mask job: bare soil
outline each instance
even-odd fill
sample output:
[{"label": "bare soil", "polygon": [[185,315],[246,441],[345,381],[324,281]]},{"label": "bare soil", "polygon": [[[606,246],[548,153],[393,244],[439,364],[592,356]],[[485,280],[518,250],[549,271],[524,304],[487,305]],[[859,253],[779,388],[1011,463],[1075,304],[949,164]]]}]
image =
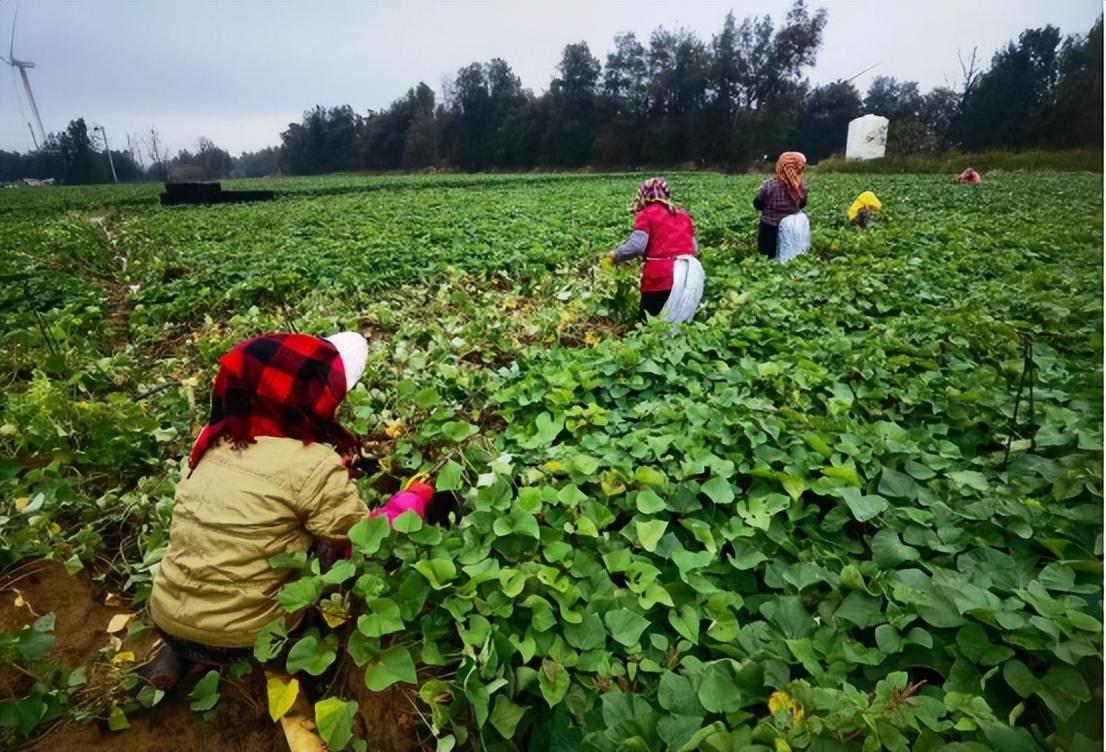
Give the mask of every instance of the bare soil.
[{"label": "bare soil", "polygon": [[129,717],[130,728],[115,733],[98,725],[66,723],[51,730],[24,749],[35,752],[60,752],[64,750],[90,750],[101,752],[284,752],[287,748],[277,725],[273,724],[266,716],[258,717],[251,704],[225,693],[209,717],[190,711],[186,690],[176,690],[155,708]]},{"label": "bare soil", "polygon": [[[88,576],[82,571],[71,577],[59,562],[40,560],[16,568],[0,579],[0,631],[9,632],[18,631],[22,626],[33,623],[37,617],[51,612],[55,614],[55,641],[47,656],[48,660],[62,665],[73,666],[81,665],[108,642],[106,628],[112,616],[127,610],[123,607],[111,608],[94,598]],[[21,596],[26,605],[18,606],[15,601]]]},{"label": "bare soil", "polygon": [[[195,713],[190,709],[188,695],[199,675],[182,682],[155,708],[129,715],[129,729],[111,732],[103,724],[80,724],[66,720],[41,728],[41,734],[16,748],[22,752],[66,752],[70,750],[90,750],[96,752],[288,752],[281,728],[269,719],[261,681],[247,677],[236,681],[225,678],[220,687],[221,699],[211,713]],[[19,567],[0,577],[0,631],[12,632],[48,613],[55,613],[55,642],[46,658],[62,666],[87,665],[109,641],[107,626],[114,614],[131,612],[130,605],[106,606],[85,572],[70,576],[58,562],[39,560]],[[385,752],[406,752],[434,747],[432,741],[419,742],[428,734],[413,706],[414,690],[409,686],[376,693],[365,690],[361,670],[347,663],[335,683],[338,693],[359,703],[361,712],[354,728],[358,736],[369,741],[369,749]],[[28,679],[14,670],[0,666],[0,698],[14,697],[29,690]]]}]

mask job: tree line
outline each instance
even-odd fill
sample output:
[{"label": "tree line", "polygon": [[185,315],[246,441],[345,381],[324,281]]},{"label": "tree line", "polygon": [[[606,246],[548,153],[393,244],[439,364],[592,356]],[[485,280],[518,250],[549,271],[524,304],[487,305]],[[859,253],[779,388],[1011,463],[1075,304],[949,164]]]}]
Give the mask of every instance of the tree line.
[{"label": "tree line", "polygon": [[[917,83],[878,75],[863,96],[849,80],[814,86],[804,76],[814,66],[828,17],[824,9],[812,11],[798,0],[778,27],[768,16],[737,20],[731,11],[708,43],[686,29],[656,29],[645,43],[631,33],[619,34],[602,62],[583,42],[567,45],[547,92],[533,94],[503,59],[470,63],[447,82],[442,100],[422,81],[385,109],[361,114],[348,105],[310,108],[281,134],[281,145],[233,157],[206,139],[170,158],[158,150],[156,130],[113,156],[120,179],[213,179],[225,177],[435,168],[469,170],[599,167],[617,169],[657,166],[740,169],[790,148],[804,152],[812,163],[843,150],[849,121],[867,112],[890,118],[889,155],[931,154],[952,148],[965,150],[1102,146],[1103,81],[1102,18],[1086,34],[1063,37],[1055,26],[1029,29],[996,53],[984,71],[973,53],[962,61],[962,81],[923,92]],[[18,176],[56,177],[67,182],[102,182],[106,165],[81,119],[26,156],[0,151],[0,181]]]}]

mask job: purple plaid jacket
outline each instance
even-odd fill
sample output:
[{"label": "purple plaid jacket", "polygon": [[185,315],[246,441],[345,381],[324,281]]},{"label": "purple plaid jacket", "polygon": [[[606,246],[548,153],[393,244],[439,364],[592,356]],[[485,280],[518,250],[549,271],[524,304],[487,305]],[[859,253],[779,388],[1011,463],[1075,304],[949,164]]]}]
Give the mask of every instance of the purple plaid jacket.
[{"label": "purple plaid jacket", "polygon": [[797,213],[806,205],[808,192],[807,186],[803,185],[801,200],[797,203],[793,200],[782,183],[774,176],[762,185],[753,201],[753,206],[761,212],[761,222],[773,226],[778,226],[781,220],[786,217]]}]

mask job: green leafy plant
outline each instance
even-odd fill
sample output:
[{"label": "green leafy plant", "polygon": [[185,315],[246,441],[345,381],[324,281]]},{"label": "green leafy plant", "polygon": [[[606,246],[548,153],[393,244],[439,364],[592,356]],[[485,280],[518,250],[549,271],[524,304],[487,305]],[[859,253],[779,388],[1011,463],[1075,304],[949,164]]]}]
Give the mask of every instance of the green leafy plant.
[{"label": "green leafy plant", "polygon": [[[343,663],[368,690],[409,694],[440,749],[932,750],[1101,749],[1094,712],[1102,684],[1102,241],[1101,184],[1086,175],[996,174],[972,190],[940,175],[810,175],[813,250],[784,268],[757,258],[750,196],[761,178],[679,173],[668,178],[695,219],[708,277],[703,307],[691,325],[635,327],[636,271],[594,263],[630,229],[624,206],[638,176],[339,177],[289,181],[282,201],[210,212],[143,210],[129,193],[98,189],[0,216],[21,249],[0,265],[34,267],[48,339],[14,293],[2,299],[8,381],[0,443],[0,563],[44,554],[90,568],[116,561],[105,574],[141,598],[164,546],[180,459],[206,413],[206,392],[217,359],[234,341],[264,331],[362,329],[372,342],[366,375],[340,416],[381,456],[380,471],[360,482],[373,505],[415,472],[437,468],[434,520],[366,518],[350,531],[353,557],[328,569],[301,553],[270,562],[294,575],[277,597],[286,612],[331,619],[291,636],[278,620],[257,637],[255,658],[280,661],[302,681]],[[122,301],[106,294],[94,237],[77,229],[83,214],[112,207],[109,228],[131,262],[112,282],[139,287]],[[350,700],[320,697],[315,721],[332,748],[358,744]],[[878,193],[885,208],[866,232],[848,226],[843,211],[864,188]],[[90,262],[98,274],[68,272],[52,237]],[[215,703],[217,675],[193,702]]]},{"label": "green leafy plant", "polygon": [[218,689],[220,681],[220,672],[214,669],[209,671],[198,681],[189,694],[190,708],[194,711],[200,712],[210,710],[217,704],[220,696]]}]

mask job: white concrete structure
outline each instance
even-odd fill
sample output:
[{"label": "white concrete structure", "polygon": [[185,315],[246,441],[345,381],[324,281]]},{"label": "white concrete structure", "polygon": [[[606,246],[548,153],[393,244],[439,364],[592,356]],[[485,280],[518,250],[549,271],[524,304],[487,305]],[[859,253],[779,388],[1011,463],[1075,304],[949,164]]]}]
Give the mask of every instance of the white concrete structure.
[{"label": "white concrete structure", "polygon": [[885,155],[889,122],[887,118],[881,116],[868,114],[853,120],[849,123],[846,150],[846,160],[883,158]]}]

